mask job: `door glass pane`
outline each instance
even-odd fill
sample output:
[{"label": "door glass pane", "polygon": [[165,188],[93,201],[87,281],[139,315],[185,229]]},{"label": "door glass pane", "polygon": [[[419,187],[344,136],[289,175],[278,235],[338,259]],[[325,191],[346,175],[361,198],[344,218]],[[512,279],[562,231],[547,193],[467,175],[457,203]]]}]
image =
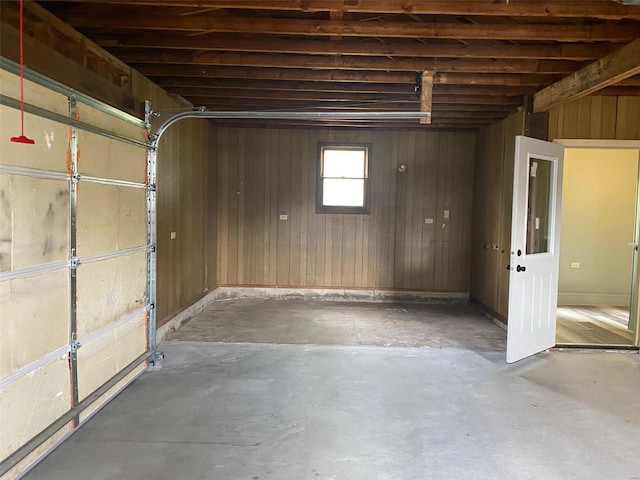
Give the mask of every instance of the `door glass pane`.
[{"label": "door glass pane", "polygon": [[545,253],[549,252],[551,239],[550,237],[553,230],[551,223],[551,212],[553,185],[553,161],[534,158],[530,158],[529,163],[529,181],[527,205],[527,222],[526,253],[530,254]]}]

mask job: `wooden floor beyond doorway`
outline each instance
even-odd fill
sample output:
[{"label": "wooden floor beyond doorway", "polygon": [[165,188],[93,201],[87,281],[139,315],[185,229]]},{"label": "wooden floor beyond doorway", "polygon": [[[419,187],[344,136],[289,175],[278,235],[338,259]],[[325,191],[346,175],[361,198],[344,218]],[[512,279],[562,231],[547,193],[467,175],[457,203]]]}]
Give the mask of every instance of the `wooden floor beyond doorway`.
[{"label": "wooden floor beyond doorway", "polygon": [[558,306],[557,316],[556,339],[557,344],[604,345],[633,345],[632,333],[628,330],[629,309],[624,307],[608,306]]}]

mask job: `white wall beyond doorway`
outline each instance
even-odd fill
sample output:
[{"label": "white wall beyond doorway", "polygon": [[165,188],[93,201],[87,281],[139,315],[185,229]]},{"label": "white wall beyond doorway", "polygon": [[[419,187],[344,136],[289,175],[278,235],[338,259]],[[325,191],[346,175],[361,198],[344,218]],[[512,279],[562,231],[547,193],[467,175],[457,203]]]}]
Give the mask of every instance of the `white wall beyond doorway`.
[{"label": "white wall beyond doorway", "polygon": [[638,149],[567,148],[565,152],[565,175],[564,182],[559,275],[559,291],[558,304],[563,305],[606,305],[629,306],[632,280],[633,250],[628,244],[634,241],[638,169]]}]

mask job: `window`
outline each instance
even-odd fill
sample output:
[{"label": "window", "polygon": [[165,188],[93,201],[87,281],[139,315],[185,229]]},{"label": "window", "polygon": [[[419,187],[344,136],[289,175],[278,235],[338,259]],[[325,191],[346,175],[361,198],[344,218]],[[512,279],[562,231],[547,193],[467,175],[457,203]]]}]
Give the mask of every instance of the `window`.
[{"label": "window", "polygon": [[317,213],[345,213],[368,214],[370,146],[361,144],[319,144],[317,188]]}]

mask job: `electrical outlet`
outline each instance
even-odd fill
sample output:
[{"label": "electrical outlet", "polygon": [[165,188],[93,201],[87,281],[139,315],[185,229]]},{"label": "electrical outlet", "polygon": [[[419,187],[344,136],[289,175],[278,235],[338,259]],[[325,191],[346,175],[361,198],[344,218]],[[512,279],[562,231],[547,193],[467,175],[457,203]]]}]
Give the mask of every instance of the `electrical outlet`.
[{"label": "electrical outlet", "polygon": [[424,221],[425,224],[432,224],[434,223],[434,219],[432,218],[425,218]]},{"label": "electrical outlet", "polygon": [[281,214],[280,216],[279,214],[279,219],[282,220],[286,220],[288,219],[288,215],[286,214]]},{"label": "electrical outlet", "polygon": [[580,267],[580,263],[578,262],[572,262],[571,264],[571,268],[574,269],[579,269]]},{"label": "electrical outlet", "polygon": [[174,240],[175,238],[176,240],[177,235],[178,234],[174,231],[173,230],[170,234],[170,239]]},{"label": "electrical outlet", "polygon": [[444,210],[444,218],[447,219],[449,218],[450,214],[449,210]]}]

